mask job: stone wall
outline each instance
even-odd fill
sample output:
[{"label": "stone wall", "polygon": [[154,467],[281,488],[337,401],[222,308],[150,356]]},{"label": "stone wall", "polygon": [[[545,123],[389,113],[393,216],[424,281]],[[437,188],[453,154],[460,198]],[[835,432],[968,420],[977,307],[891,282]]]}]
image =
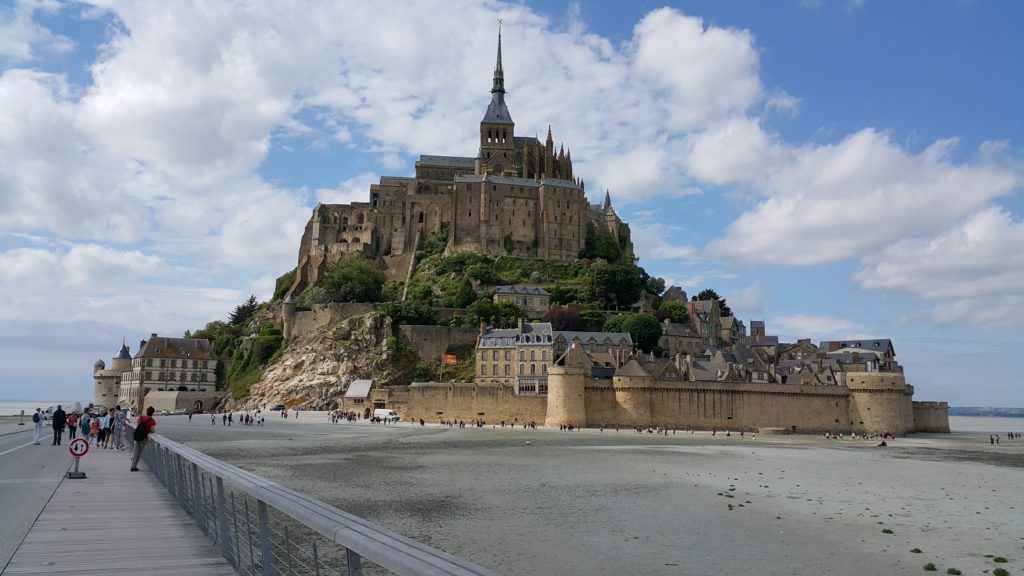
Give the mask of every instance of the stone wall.
[{"label": "stone wall", "polygon": [[850,431],[868,433],[889,433],[900,435],[914,431],[912,407],[910,401],[914,388],[907,386],[903,374],[887,372],[847,373],[847,389],[850,393],[850,407],[849,411]]},{"label": "stone wall", "polygon": [[321,328],[341,321],[351,317],[363,315],[374,310],[373,305],[368,303],[330,303],[313,305],[312,310],[295,312],[292,318],[284,317],[283,322],[288,325],[286,330],[290,337],[300,337],[315,332]]},{"label": "stone wall", "polygon": [[916,432],[925,432],[950,433],[948,413],[948,406],[947,402],[913,402],[913,413],[914,427]]},{"label": "stone wall", "polygon": [[157,410],[165,410],[170,411],[183,409],[190,410],[194,408],[197,401],[202,402],[202,410],[208,410],[214,406],[227,394],[222,391],[198,392],[184,391],[152,391],[146,394],[144,406],[152,406]]},{"label": "stone wall", "polygon": [[398,330],[400,341],[414,350],[421,359],[439,359],[451,348],[475,347],[479,329],[444,326],[420,325],[401,325]]},{"label": "stone wall", "polygon": [[454,383],[432,383],[415,383],[409,386],[407,403],[404,410],[399,413],[403,420],[424,420],[428,422],[436,422],[441,419],[451,419],[470,420],[480,418],[491,424],[502,421],[523,423],[532,421],[544,425],[548,400],[546,396],[516,396],[511,386],[496,384]]}]

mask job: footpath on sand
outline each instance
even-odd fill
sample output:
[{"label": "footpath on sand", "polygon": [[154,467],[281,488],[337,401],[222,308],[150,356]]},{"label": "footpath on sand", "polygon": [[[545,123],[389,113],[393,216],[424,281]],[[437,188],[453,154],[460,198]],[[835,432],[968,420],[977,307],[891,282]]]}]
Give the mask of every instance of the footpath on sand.
[{"label": "footpath on sand", "polygon": [[234,571],[142,461],[139,473],[130,473],[130,452],[92,448],[81,460],[79,469],[87,474],[87,479],[75,480],[64,478],[1,575],[25,575],[103,573],[138,571],[165,576],[206,575],[235,575]]}]

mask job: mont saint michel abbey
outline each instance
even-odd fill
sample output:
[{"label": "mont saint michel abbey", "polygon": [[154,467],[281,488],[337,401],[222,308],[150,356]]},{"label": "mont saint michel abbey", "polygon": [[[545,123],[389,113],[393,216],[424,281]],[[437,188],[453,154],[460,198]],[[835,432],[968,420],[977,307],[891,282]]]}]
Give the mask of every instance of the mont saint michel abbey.
[{"label": "mont saint michel abbey", "polygon": [[634,255],[629,227],[616,215],[606,191],[603,204],[593,205],[586,198],[583,181],[573,174],[571,153],[560,146],[556,150],[549,125],[545,142],[533,137],[518,136],[505,99],[500,30],[489,105],[479,126],[479,151],[472,157],[422,155],[416,163],[415,177],[384,176],[370,188],[369,203],[318,205],[304,231],[300,249],[295,294],[317,281],[324,265],[351,251],[371,258],[384,257],[390,269],[403,272],[419,242],[442,230],[443,223],[449,227],[447,254],[468,251],[566,261],[575,260],[588,233],[615,237],[627,257]]}]

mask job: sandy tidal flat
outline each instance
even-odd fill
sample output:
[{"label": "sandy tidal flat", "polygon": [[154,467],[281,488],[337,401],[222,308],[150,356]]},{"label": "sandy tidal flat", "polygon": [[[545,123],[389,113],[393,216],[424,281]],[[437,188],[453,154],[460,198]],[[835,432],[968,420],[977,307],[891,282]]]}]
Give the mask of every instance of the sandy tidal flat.
[{"label": "sandy tidal flat", "polygon": [[[989,446],[987,434],[917,435],[882,448],[868,440],[827,440],[814,436],[713,436],[705,432],[664,436],[593,430],[584,431],[420,428],[282,421],[267,422],[274,428],[225,431],[219,426],[178,427],[176,420],[161,431],[199,449],[421,541],[475,561],[504,574],[839,574],[922,574],[925,562],[975,575],[1002,566],[1012,574],[1024,574],[1024,439]],[[1007,557],[1007,564],[995,564],[987,555]]]}]

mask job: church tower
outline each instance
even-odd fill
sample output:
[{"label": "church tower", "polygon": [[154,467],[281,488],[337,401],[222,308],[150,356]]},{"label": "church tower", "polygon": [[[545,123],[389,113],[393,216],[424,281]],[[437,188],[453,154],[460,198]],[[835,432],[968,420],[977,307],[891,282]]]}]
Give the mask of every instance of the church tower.
[{"label": "church tower", "polygon": [[501,175],[507,172],[511,175],[515,174],[514,161],[514,124],[504,100],[505,95],[501,48],[501,29],[499,20],[499,29],[496,65],[494,71],[491,93],[492,98],[480,126],[480,173]]}]

